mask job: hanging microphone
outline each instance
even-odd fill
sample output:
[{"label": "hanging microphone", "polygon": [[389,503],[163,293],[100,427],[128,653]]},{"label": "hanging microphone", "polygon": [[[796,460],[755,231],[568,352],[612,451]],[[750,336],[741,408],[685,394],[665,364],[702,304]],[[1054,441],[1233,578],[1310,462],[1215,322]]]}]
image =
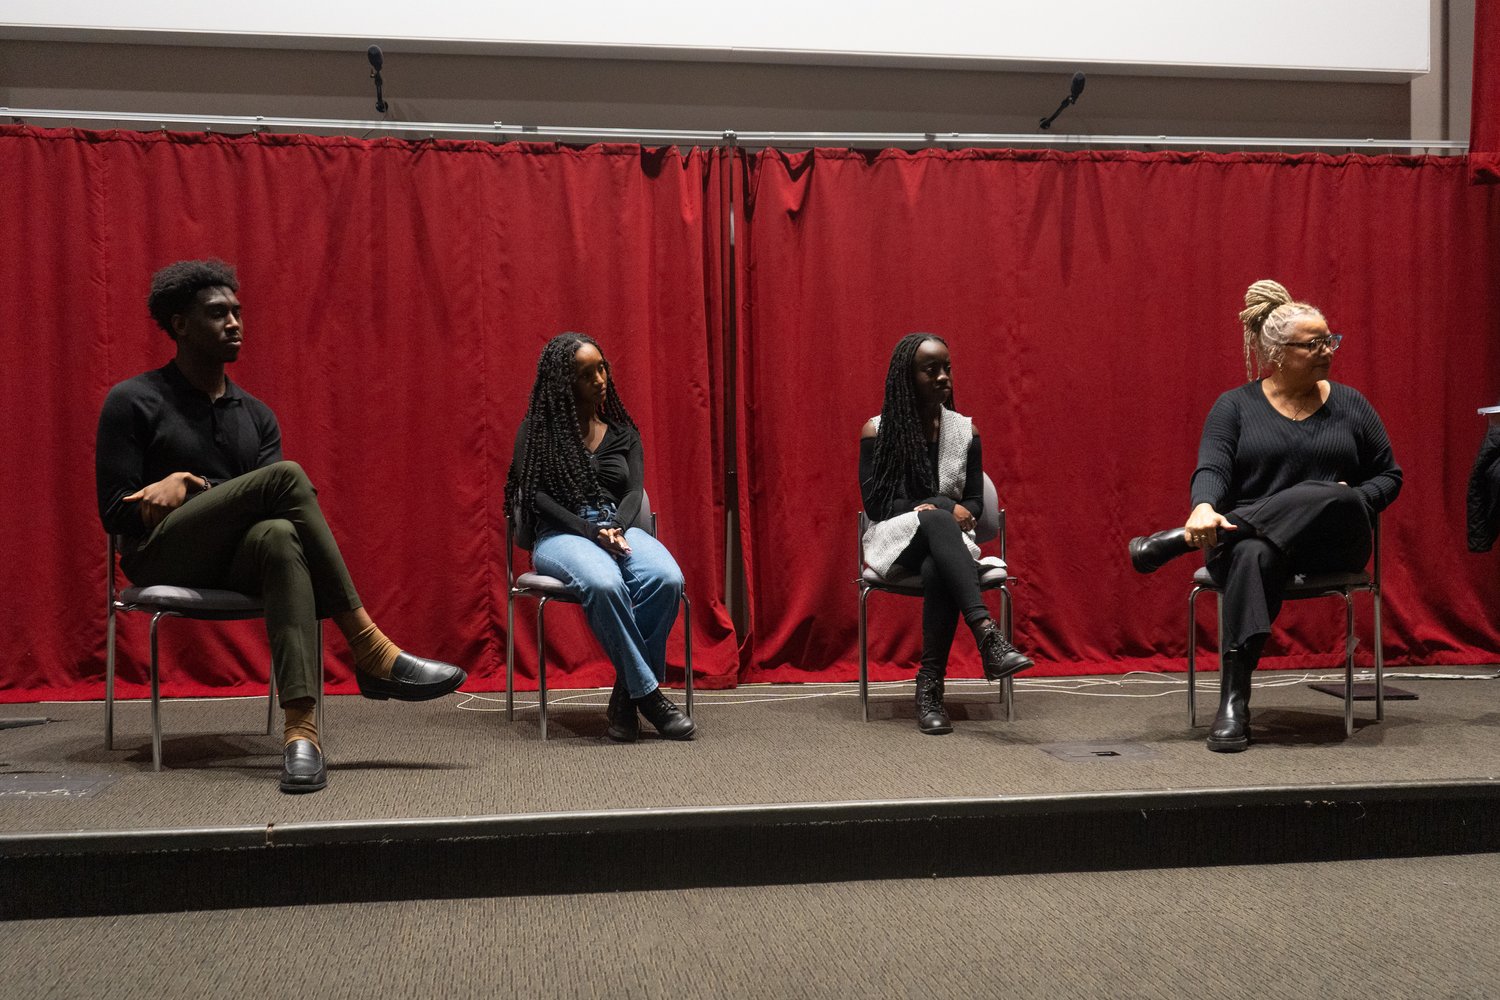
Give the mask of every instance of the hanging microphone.
[{"label": "hanging microphone", "polygon": [[389,110],[389,104],[383,100],[383,79],[381,73],[383,66],[383,54],[381,48],[377,45],[370,45],[367,50],[367,58],[372,68],[371,75],[373,79],[376,91],[376,101],[375,108],[377,113],[384,114]]},{"label": "hanging microphone", "polygon": [[1066,108],[1076,103],[1084,89],[1086,82],[1086,78],[1084,72],[1076,72],[1072,78],[1069,96],[1063,99],[1056,111],[1050,116],[1040,120],[1039,124],[1041,129],[1050,129],[1052,123]]}]

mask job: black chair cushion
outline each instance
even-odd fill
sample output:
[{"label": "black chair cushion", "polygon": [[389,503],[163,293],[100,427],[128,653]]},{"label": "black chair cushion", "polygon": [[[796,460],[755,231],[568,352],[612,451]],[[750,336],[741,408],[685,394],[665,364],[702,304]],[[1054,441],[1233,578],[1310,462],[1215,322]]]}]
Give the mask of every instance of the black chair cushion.
[{"label": "black chair cushion", "polygon": [[182,617],[210,620],[237,620],[263,617],[264,609],[261,599],[235,591],[162,585],[146,587],[129,587],[117,594],[117,604],[121,610],[150,611],[167,611]]},{"label": "black chair cushion", "polygon": [[[1361,571],[1349,573],[1297,574],[1285,589],[1284,594],[1288,597],[1311,596],[1347,588],[1360,589],[1371,586],[1371,578],[1368,573]],[[1194,585],[1210,590],[1220,590],[1205,567],[1197,569],[1193,577]]]}]

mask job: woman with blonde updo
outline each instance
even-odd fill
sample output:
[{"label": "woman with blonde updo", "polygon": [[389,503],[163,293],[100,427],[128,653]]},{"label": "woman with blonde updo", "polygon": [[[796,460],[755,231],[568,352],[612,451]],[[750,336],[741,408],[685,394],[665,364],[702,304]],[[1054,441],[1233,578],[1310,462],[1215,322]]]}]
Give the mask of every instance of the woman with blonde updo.
[{"label": "woman with blonde updo", "polygon": [[1403,479],[1379,416],[1358,391],[1327,379],[1332,358],[1342,341],[1314,306],[1298,302],[1276,281],[1262,280],[1249,286],[1241,314],[1248,383],[1221,394],[1207,417],[1191,482],[1192,511],[1184,527],[1131,539],[1128,547],[1135,570],[1149,574],[1173,558],[1196,548],[1205,551],[1207,568],[1223,592],[1221,702],[1207,742],[1209,750],[1234,753],[1248,747],[1250,679],[1280,607],[1284,586],[1294,574],[1359,571],[1371,557],[1371,515],[1385,509],[1399,493]]}]

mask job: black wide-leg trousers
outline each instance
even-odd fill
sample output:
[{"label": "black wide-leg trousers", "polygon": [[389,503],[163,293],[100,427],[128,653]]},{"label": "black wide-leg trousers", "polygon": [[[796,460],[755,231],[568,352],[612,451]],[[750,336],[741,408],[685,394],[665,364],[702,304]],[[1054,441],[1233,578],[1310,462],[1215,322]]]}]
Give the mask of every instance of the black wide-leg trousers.
[{"label": "black wide-leg trousers", "polygon": [[1256,636],[1267,636],[1281,607],[1284,589],[1294,575],[1360,571],[1368,561],[1373,547],[1369,513],[1362,496],[1351,487],[1329,482],[1308,482],[1292,486],[1255,503],[1236,508],[1225,517],[1239,528],[1234,531],[1220,530],[1217,544],[1207,553],[1206,562],[1210,574],[1223,592],[1223,649],[1242,648]]},{"label": "black wide-leg trousers", "polygon": [[913,572],[920,572],[923,582],[923,641],[921,657],[921,671],[943,678],[960,614],[970,623],[989,617],[979,586],[977,565],[964,542],[961,529],[951,512],[940,509],[918,511],[918,529],[912,540],[894,562]]}]

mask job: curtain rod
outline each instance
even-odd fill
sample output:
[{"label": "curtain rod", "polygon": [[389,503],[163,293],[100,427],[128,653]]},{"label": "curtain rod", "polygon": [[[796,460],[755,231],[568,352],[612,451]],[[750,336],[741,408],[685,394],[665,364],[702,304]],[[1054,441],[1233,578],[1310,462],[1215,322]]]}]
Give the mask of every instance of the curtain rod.
[{"label": "curtain rod", "polygon": [[12,108],[0,107],[0,118],[8,117],[14,121],[108,122],[148,129],[193,126],[206,130],[317,132],[367,135],[373,132],[424,136],[474,136],[506,141],[534,139],[607,141],[649,144],[810,148],[816,146],[895,147],[1140,147],[1338,150],[1419,150],[1467,153],[1467,142],[1444,140],[1352,138],[1341,139],[1247,136],[1087,135],[945,132],[941,133],[647,129],[537,125],[389,121],[250,116]]}]

